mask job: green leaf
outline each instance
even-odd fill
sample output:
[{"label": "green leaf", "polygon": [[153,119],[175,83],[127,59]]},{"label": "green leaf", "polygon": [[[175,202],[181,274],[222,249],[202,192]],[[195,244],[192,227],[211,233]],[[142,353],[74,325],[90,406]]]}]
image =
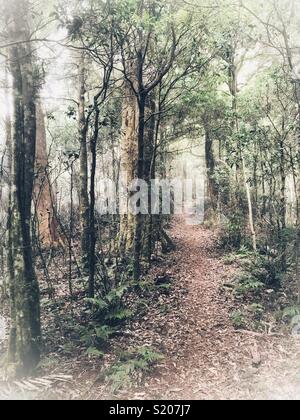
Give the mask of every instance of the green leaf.
[{"label": "green leaf", "polygon": [[292,306],[284,309],[282,317],[283,319],[286,318],[292,318],[296,316],[300,315],[300,306]]},{"label": "green leaf", "polygon": [[130,318],[133,314],[133,312],[128,309],[119,309],[115,311],[108,314],[105,318],[107,320],[117,320],[121,321]]},{"label": "green leaf", "polygon": [[91,298],[87,298],[84,300],[88,303],[92,304],[93,306],[97,307],[98,310],[106,310],[108,308],[108,304],[105,300],[101,299]]},{"label": "green leaf", "polygon": [[108,340],[113,332],[113,331],[109,326],[105,325],[99,327],[95,327],[95,333],[97,337],[97,338],[101,339],[105,341]]},{"label": "green leaf", "polygon": [[89,347],[86,352],[87,355],[90,356],[102,358],[104,357],[104,353],[96,348],[97,347]]}]

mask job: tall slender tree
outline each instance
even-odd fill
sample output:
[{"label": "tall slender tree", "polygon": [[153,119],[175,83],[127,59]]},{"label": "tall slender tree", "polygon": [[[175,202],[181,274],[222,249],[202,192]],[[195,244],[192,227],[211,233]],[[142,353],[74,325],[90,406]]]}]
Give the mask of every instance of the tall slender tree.
[{"label": "tall slender tree", "polygon": [[10,281],[11,324],[8,356],[9,366],[13,366],[12,373],[17,374],[25,374],[31,371],[37,364],[40,358],[40,341],[41,337],[40,324],[40,305],[39,288],[34,267],[31,236],[31,213],[34,176],[36,133],[36,90],[37,79],[34,55],[30,41],[31,32],[30,25],[30,6],[28,0],[17,0],[6,5],[6,14],[8,29],[8,34],[11,45],[9,49],[10,68],[13,81],[13,98],[12,141],[13,147],[12,170],[12,204],[10,230],[11,264]]},{"label": "tall slender tree", "polygon": [[88,272],[89,254],[89,209],[88,176],[88,150],[87,146],[88,124],[86,117],[86,103],[85,99],[86,89],[86,79],[85,56],[84,50],[80,55],[79,59],[78,72],[79,91],[78,114],[78,124],[80,151],[80,172],[79,176],[80,184],[80,213],[81,235],[81,252],[82,268],[84,272]]}]

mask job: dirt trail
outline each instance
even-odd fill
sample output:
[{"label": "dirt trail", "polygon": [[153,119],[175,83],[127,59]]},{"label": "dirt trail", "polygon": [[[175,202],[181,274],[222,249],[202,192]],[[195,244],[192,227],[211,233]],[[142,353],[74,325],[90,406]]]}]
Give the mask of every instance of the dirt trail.
[{"label": "dirt trail", "polygon": [[[157,315],[149,327],[145,319],[133,326],[137,334],[144,336],[144,328],[160,331],[159,337],[153,340],[151,344],[162,344],[166,355],[165,363],[161,365],[156,374],[146,385],[143,390],[139,389],[133,397],[182,399],[241,399],[272,398],[300,398],[300,375],[299,346],[288,338],[254,334],[236,331],[231,322],[230,314],[233,309],[232,297],[221,286],[231,280],[236,268],[225,265],[216,249],[217,236],[214,232],[206,229],[202,226],[189,226],[182,220],[174,225],[171,234],[176,243],[177,248],[166,267],[162,268],[162,272],[167,269],[174,278],[175,285],[180,291],[175,295],[178,301],[173,310],[163,317]],[[132,397],[125,392],[124,396]]]},{"label": "dirt trail", "polygon": [[[188,226],[182,219],[175,223],[170,233],[176,244],[176,250],[164,261],[159,263],[150,273],[149,277],[169,276],[172,280],[172,290],[170,294],[163,295],[153,303],[139,320],[131,322],[126,328],[125,335],[116,340],[116,345],[127,348],[145,345],[151,346],[164,353],[164,359],[142,386],[136,386],[129,390],[123,390],[117,396],[109,394],[108,387],[99,378],[99,365],[86,362],[86,358],[66,359],[50,372],[57,378],[54,387],[37,396],[41,398],[96,399],[118,398],[123,399],[300,399],[300,344],[287,337],[236,331],[231,322],[230,315],[234,308],[232,296],[221,286],[233,279],[236,268],[224,264],[216,246],[217,234],[200,226]],[[73,375],[72,381],[63,376],[59,381],[59,375]]]}]

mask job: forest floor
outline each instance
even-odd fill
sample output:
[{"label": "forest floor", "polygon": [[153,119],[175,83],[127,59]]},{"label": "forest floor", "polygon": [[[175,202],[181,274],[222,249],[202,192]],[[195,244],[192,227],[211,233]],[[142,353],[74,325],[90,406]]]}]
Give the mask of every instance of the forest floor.
[{"label": "forest floor", "polygon": [[[171,291],[154,298],[140,317],[127,323],[124,335],[113,339],[110,351],[99,368],[99,362],[81,355],[70,357],[62,357],[48,368],[44,368],[44,373],[42,377],[13,384],[0,386],[0,396],[7,397],[18,390],[17,397],[31,398],[72,399],[218,399],[300,399],[300,342],[288,335],[273,332],[267,328],[265,333],[236,329],[232,321],[231,316],[236,307],[231,291],[224,286],[232,281],[237,269],[235,265],[226,265],[217,246],[218,233],[201,226],[188,226],[183,219],[173,224],[170,234],[176,244],[176,249],[165,260],[158,262],[148,275],[152,278],[169,277],[172,281]],[[127,349],[145,345],[150,346],[165,356],[152,370],[131,386],[113,393],[108,382],[103,380],[103,373],[113,358],[116,349]]]}]

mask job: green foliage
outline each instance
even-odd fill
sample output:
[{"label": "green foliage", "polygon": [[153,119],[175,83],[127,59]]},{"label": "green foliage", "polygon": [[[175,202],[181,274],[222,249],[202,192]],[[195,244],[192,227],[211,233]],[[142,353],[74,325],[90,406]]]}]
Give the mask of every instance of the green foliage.
[{"label": "green foliage", "polygon": [[163,284],[159,284],[156,286],[158,290],[159,290],[167,294],[169,293],[167,292],[169,292],[171,288],[171,284],[170,283],[167,283]]},{"label": "green foliage", "polygon": [[93,309],[97,311],[101,312],[109,308],[108,301],[107,303],[104,299],[96,298],[89,298],[85,299],[86,302],[92,305]]},{"label": "green foliage", "polygon": [[258,294],[264,287],[264,284],[256,279],[257,278],[246,275],[244,275],[239,278],[238,277],[237,285],[235,288],[235,293],[238,295]]},{"label": "green foliage", "polygon": [[125,308],[122,300],[125,294],[133,285],[125,284],[127,285],[122,285],[117,288],[113,289],[102,298],[86,299],[86,302],[91,305],[93,318],[95,320],[97,320],[102,323],[107,323],[108,325],[115,326],[121,322],[131,317],[132,313],[131,311]]},{"label": "green foliage", "polygon": [[111,337],[115,334],[121,324],[132,316],[132,311],[124,307],[123,300],[124,296],[131,286],[127,284],[111,290],[111,291],[101,298],[99,297],[91,299],[89,298],[85,300],[88,306],[86,313],[91,315],[91,319],[88,325],[77,327],[77,332],[79,333],[80,341],[87,349],[87,354],[91,356],[102,357],[103,355],[103,351],[107,346]]},{"label": "green foliage", "polygon": [[227,216],[222,225],[222,229],[220,237],[220,247],[228,249],[240,249],[242,242],[243,235],[245,228],[245,221],[244,217],[242,213],[238,211],[234,211],[228,216]]},{"label": "green foliage", "polygon": [[264,309],[263,305],[262,305],[258,303],[252,303],[252,304],[248,306],[248,311],[254,315],[255,317],[260,318],[263,313],[264,313],[265,309]]},{"label": "green foliage", "polygon": [[234,263],[240,266],[242,273],[236,280],[235,294],[244,295],[251,294],[255,295],[267,287],[276,288],[280,285],[284,275],[281,269],[281,259],[279,255],[271,251],[262,250],[261,253],[251,251],[246,246],[242,246],[238,251],[231,253],[224,257],[224,261],[226,264],[230,264]]},{"label": "green foliage", "polygon": [[243,266],[248,261],[252,261],[253,257],[255,257],[256,254],[248,248],[246,246],[242,245],[239,250],[236,251],[225,255],[223,258],[224,263],[230,265],[236,263]]},{"label": "green foliage", "polygon": [[300,316],[300,307],[298,304],[297,306],[293,306],[285,308],[282,314],[282,318],[285,319],[292,319],[293,317]]},{"label": "green foliage", "polygon": [[94,328],[97,339],[101,340],[104,342],[106,342],[110,337],[113,334],[114,330],[110,327],[106,325],[101,325],[103,326],[95,326],[95,328]]},{"label": "green foliage", "polygon": [[108,373],[108,380],[111,385],[112,392],[116,392],[118,391],[123,387],[127,387],[131,385],[131,380],[130,376],[132,372],[133,372],[135,368],[133,363],[129,362],[127,363],[117,363],[111,367]]},{"label": "green foliage", "polygon": [[78,330],[80,340],[85,346],[89,348],[91,347],[99,349],[104,348],[107,344],[108,341],[115,331],[115,329],[107,325],[99,325],[96,323],[91,323],[87,326],[79,327]]},{"label": "green foliage", "polygon": [[235,328],[240,329],[238,328],[243,328],[245,326],[245,322],[243,313],[240,311],[236,311],[231,315],[231,319]]},{"label": "green foliage", "polygon": [[162,355],[151,348],[149,347],[142,347],[136,350],[136,352],[137,356],[141,357],[144,361],[148,363],[149,366],[151,366],[155,363],[159,361],[163,360],[164,357]]},{"label": "green foliage", "polygon": [[163,359],[162,355],[149,347],[143,347],[128,352],[124,352],[119,356],[119,361],[111,366],[107,373],[107,379],[111,386],[113,392],[116,392],[123,388],[131,386],[132,382],[134,376],[138,376],[143,373],[147,372],[153,368],[155,364]]},{"label": "green foliage", "polygon": [[104,352],[103,352],[99,350],[95,347],[89,347],[86,352],[87,355],[91,357],[94,357],[102,359],[104,355]]},{"label": "green foliage", "polygon": [[113,304],[120,301],[123,297],[126,292],[128,291],[131,286],[132,285],[127,284],[126,285],[122,285],[117,288],[111,290],[105,297],[106,300],[111,304]]},{"label": "green foliage", "polygon": [[226,254],[223,258],[223,262],[227,265],[231,265],[237,262],[238,260],[238,258],[236,254],[234,253],[228,253],[230,254]]},{"label": "green foliage", "polygon": [[252,259],[250,260],[246,266],[247,271],[252,273],[252,275],[267,286],[276,288],[280,285],[285,273],[282,272],[281,261],[281,256],[275,253],[269,252],[254,255]]},{"label": "green foliage", "polygon": [[70,341],[69,341],[66,343],[61,347],[64,353],[64,354],[68,355],[72,355],[76,350],[76,345]]},{"label": "green foliage", "polygon": [[104,317],[106,321],[115,322],[123,321],[129,318],[133,315],[133,312],[131,310],[127,309],[119,308],[121,309],[117,309],[111,313],[110,313]]},{"label": "green foliage", "polygon": [[154,285],[154,283],[149,281],[150,280],[140,280],[137,285],[140,290],[144,292],[148,293],[152,291],[153,291]]}]

